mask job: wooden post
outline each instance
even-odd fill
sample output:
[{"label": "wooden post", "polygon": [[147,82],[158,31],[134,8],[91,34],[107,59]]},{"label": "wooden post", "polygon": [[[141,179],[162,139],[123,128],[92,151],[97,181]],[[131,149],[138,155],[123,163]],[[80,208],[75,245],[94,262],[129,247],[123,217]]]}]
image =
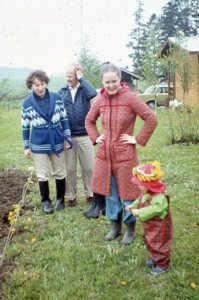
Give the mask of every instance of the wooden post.
[{"label": "wooden post", "polygon": [[170,89],[170,62],[168,62],[168,96],[169,100],[171,96]]}]

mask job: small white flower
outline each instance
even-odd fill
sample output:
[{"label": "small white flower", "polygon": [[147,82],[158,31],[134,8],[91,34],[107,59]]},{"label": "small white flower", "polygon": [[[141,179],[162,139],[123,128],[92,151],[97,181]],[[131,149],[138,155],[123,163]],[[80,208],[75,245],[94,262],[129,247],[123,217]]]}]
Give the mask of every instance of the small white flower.
[{"label": "small white flower", "polygon": [[35,168],[33,167],[29,167],[28,170],[30,172],[34,172],[35,170]]}]

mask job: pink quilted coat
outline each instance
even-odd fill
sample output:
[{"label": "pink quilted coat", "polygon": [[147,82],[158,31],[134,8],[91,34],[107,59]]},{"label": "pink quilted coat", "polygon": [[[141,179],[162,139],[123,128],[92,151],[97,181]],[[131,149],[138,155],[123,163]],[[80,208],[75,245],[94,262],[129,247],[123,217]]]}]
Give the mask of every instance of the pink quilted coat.
[{"label": "pink quilted coat", "polygon": [[127,84],[121,84],[121,87],[117,94],[109,97],[103,88],[101,92],[96,98],[85,120],[86,129],[93,145],[96,145],[96,139],[100,136],[96,124],[97,119],[101,116],[101,120],[103,132],[105,138],[103,142],[99,144],[96,153],[95,165],[91,182],[91,189],[93,192],[108,196],[110,196],[110,191],[111,173],[113,173],[116,179],[118,189],[119,197],[125,200],[134,200],[139,196],[140,192],[139,187],[131,182],[132,176],[132,168],[139,164],[136,149],[136,145],[130,144],[124,144],[120,139],[121,134],[133,135],[134,127],[137,115],[145,122],[142,128],[136,137],[135,137],[138,144],[145,146],[147,143],[157,125],[157,121],[156,117],[150,108],[125,85]]}]

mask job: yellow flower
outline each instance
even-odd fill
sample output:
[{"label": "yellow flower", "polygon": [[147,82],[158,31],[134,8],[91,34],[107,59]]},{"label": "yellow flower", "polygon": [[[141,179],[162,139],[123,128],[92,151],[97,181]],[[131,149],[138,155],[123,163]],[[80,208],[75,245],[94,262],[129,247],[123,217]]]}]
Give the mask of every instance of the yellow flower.
[{"label": "yellow flower", "polygon": [[118,248],[115,252],[117,255],[119,252]]},{"label": "yellow flower", "polygon": [[192,288],[195,288],[196,287],[195,283],[191,283]]},{"label": "yellow flower", "polygon": [[28,218],[28,222],[31,222],[32,219],[30,218]]},{"label": "yellow flower", "polygon": [[28,226],[25,226],[24,229],[28,229]]},{"label": "yellow flower", "polygon": [[9,231],[13,232],[15,231],[15,230],[14,228]]},{"label": "yellow flower", "polygon": [[36,238],[32,238],[31,242],[35,242]]},{"label": "yellow flower", "polygon": [[30,180],[28,180],[28,183],[33,184],[34,182]]},{"label": "yellow flower", "polygon": [[103,221],[103,220],[101,220],[100,222],[102,225]]},{"label": "yellow flower", "polygon": [[18,208],[20,206],[17,204],[13,204],[12,207],[14,208]]},{"label": "yellow flower", "polygon": [[86,218],[83,216],[82,219],[83,220]]},{"label": "yellow flower", "polygon": [[126,285],[126,282],[124,281],[121,282],[122,285]]}]

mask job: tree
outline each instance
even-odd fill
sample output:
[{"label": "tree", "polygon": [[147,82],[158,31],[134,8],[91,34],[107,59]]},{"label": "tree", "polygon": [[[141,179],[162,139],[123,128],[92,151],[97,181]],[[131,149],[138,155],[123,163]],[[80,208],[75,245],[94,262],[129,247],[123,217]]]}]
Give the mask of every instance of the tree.
[{"label": "tree", "polygon": [[162,8],[163,14],[160,16],[159,21],[161,25],[161,39],[164,41],[168,39],[168,37],[172,37],[176,35],[177,31],[181,31],[187,36],[193,35],[197,35],[198,29],[196,25],[194,20],[198,19],[197,12],[198,4],[193,0],[171,0]]},{"label": "tree", "polygon": [[[186,36],[194,35],[198,35],[199,11],[199,4],[198,0],[170,0],[162,9],[163,13],[159,16],[152,14],[148,22],[145,24],[143,20],[143,4],[141,0],[137,0],[138,5],[137,9],[135,13],[135,22],[136,26],[132,30],[130,34],[130,40],[126,47],[132,48],[132,53],[129,55],[132,59],[133,73],[140,75],[149,76],[149,69],[147,72],[146,65],[146,57],[147,59],[149,64],[148,67],[153,65],[153,56],[151,59],[151,63],[149,63],[150,59],[146,52],[150,53],[154,53],[154,46],[151,40],[153,34],[152,32],[155,25],[156,27],[156,32],[160,43],[162,47],[169,37],[173,37],[176,35],[177,31],[181,30]],[[166,73],[164,73],[164,79],[165,77]]]},{"label": "tree", "polygon": [[79,56],[78,63],[82,66],[84,70],[84,74],[85,78],[89,81],[92,86],[97,89],[102,87],[102,85],[100,77],[100,71],[101,63],[94,54],[92,54],[88,48],[88,40],[86,40],[82,48]]},{"label": "tree", "polygon": [[164,75],[161,74],[165,67],[165,62],[161,57],[161,44],[159,40],[159,36],[158,32],[157,27],[155,24],[151,29],[149,39],[146,44],[146,50],[144,54],[142,56],[142,61],[143,67],[142,74],[146,82],[147,86],[155,85],[160,82],[160,77]]},{"label": "tree", "polygon": [[135,21],[136,27],[131,31],[130,36],[129,34],[131,41],[126,46],[132,48],[133,52],[128,56],[133,59],[132,60],[132,65],[134,69],[134,73],[140,76],[142,73],[142,63],[141,56],[145,49],[143,36],[145,31],[145,26],[143,23],[143,3],[141,0],[137,0],[138,6],[136,11],[135,12]]},{"label": "tree", "polygon": [[191,3],[191,17],[190,15],[191,21],[195,30],[194,36],[195,35],[199,34],[199,1],[197,0],[192,0]]}]

